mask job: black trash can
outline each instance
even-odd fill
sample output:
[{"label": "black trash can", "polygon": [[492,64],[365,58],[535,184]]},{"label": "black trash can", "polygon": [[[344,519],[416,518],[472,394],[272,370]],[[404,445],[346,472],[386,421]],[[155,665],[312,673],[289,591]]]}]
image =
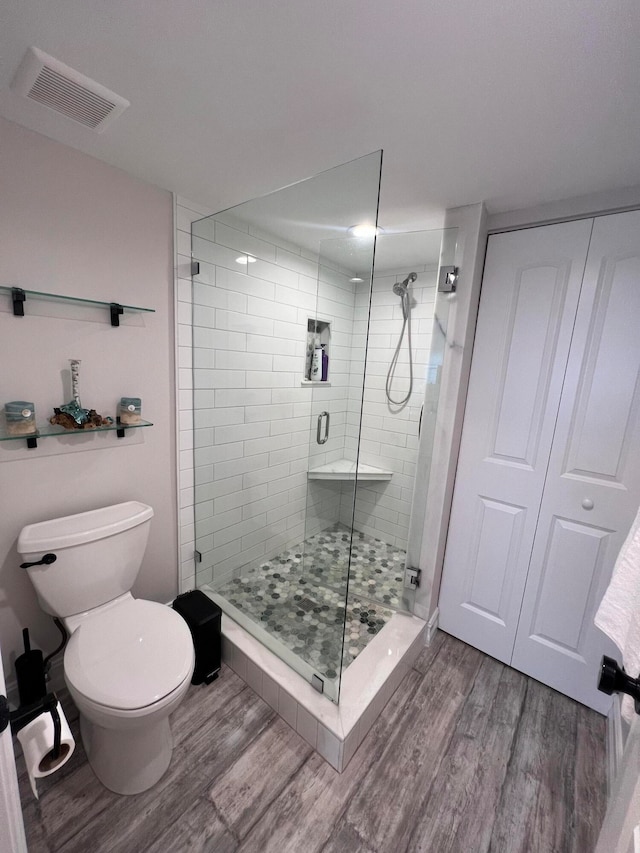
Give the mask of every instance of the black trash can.
[{"label": "black trash can", "polygon": [[191,680],[192,684],[209,684],[218,676],[221,664],[221,609],[199,589],[180,594],[174,601],[172,606],[185,620],[192,635],[195,651],[195,669]]}]

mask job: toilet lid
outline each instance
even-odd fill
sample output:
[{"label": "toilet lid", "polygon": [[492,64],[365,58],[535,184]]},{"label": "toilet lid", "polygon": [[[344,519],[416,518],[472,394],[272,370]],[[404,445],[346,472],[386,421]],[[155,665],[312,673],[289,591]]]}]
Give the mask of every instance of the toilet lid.
[{"label": "toilet lid", "polygon": [[131,710],[149,706],[175,690],[192,673],[194,662],[193,644],[190,631],[182,617],[169,607],[149,601],[131,598],[118,605],[101,612],[83,622],[69,639],[64,658],[65,675],[71,687],[94,702],[114,709]]}]

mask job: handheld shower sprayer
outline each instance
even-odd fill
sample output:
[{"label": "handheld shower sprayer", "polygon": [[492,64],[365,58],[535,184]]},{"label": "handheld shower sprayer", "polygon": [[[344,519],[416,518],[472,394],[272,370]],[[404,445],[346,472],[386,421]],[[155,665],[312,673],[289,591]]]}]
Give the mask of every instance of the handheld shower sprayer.
[{"label": "handheld shower sprayer", "polygon": [[403,297],[407,291],[409,283],[415,282],[417,278],[417,273],[412,272],[401,282],[396,282],[393,286],[393,292],[397,295]]},{"label": "handheld shower sprayer", "polygon": [[[411,272],[403,281],[394,283],[392,290],[394,294],[400,296],[401,300],[403,316],[403,325],[396,349],[389,368],[385,389],[387,400],[392,404],[398,406],[404,406],[410,398],[413,388],[413,370],[411,340],[411,325],[410,321],[411,301],[408,288],[410,283],[416,282],[417,272]],[[409,363],[409,386],[406,396],[399,400],[393,399],[391,395],[391,385],[398,361],[401,347],[406,328],[407,336]]]}]

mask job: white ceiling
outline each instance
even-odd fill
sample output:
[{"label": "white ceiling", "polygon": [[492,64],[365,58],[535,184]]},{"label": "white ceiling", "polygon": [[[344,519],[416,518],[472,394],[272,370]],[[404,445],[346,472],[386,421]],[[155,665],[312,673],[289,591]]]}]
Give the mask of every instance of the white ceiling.
[{"label": "white ceiling", "polygon": [[[216,210],[225,208],[383,147],[384,153],[380,222],[388,230],[418,230],[439,225],[444,208],[484,200],[494,212],[640,183],[640,4],[633,0],[363,0],[3,0],[0,15],[0,114]],[[26,49],[32,44],[130,100],[131,106],[101,136],[9,91],[9,85]]]}]

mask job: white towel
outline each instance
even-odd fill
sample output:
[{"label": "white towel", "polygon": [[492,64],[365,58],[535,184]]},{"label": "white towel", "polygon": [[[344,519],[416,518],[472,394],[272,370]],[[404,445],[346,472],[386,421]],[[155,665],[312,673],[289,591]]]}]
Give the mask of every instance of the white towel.
[{"label": "white towel", "polygon": [[[596,614],[594,621],[597,627],[610,637],[622,652],[622,663],[627,673],[634,678],[640,674],[640,509],[619,554],[614,567],[611,580]],[[635,715],[633,700],[625,695],[622,704],[622,715],[628,722],[632,721]]]}]

